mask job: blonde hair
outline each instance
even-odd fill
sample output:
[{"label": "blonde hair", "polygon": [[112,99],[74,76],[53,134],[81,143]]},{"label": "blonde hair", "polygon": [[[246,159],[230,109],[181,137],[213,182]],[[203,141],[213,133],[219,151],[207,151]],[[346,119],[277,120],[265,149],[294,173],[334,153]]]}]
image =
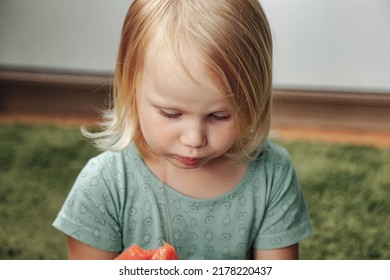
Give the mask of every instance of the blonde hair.
[{"label": "blonde hair", "polygon": [[202,0],[134,0],[126,16],[123,27],[114,79],[112,105],[104,114],[104,120],[101,124],[102,131],[90,133],[83,129],[83,134],[95,140],[98,147],[105,150],[121,150],[126,148],[132,140],[143,155],[147,154],[149,150],[141,132],[137,114],[136,95],[144,65],[145,52],[157,29],[164,31],[164,40],[168,40],[183,66],[185,61],[179,55],[184,47],[191,48],[199,55],[209,72],[219,85],[223,93],[231,97],[232,106],[235,110],[237,128],[239,132],[239,138],[227,155],[233,159],[246,160],[256,157],[261,151],[270,129],[272,76],[272,38],[267,19],[258,0],[220,0],[216,1]]}]

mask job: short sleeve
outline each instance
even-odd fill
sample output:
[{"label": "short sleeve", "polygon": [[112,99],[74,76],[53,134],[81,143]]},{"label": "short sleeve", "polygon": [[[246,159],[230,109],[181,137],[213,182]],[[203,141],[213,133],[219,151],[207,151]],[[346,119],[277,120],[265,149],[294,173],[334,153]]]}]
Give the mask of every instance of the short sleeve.
[{"label": "short sleeve", "polygon": [[272,249],[286,247],[295,244],[312,234],[312,227],[308,216],[307,207],[296,172],[286,150],[282,150],[277,156],[270,158],[267,162],[268,183],[267,204],[265,210],[264,217],[259,231],[255,240],[254,247],[257,249]]},{"label": "short sleeve", "polygon": [[121,238],[121,231],[118,216],[118,202],[113,191],[114,186],[113,183],[115,181],[110,179],[111,175],[105,166],[104,161],[101,157],[97,157],[90,160],[80,173],[52,226],[75,239],[94,247],[108,251],[122,251]]}]

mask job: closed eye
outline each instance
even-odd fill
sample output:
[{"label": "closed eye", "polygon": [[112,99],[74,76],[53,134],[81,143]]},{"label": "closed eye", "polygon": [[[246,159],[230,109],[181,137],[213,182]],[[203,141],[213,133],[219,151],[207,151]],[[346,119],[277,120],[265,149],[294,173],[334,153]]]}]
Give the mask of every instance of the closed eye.
[{"label": "closed eye", "polygon": [[166,118],[170,119],[174,119],[179,117],[182,115],[179,113],[170,112],[160,109],[158,111],[160,115],[161,115]]},{"label": "closed eye", "polygon": [[[159,108],[158,110],[159,114],[168,119],[176,119],[182,116],[182,114],[177,112],[163,109]],[[230,120],[232,116],[230,114],[224,113],[214,113],[216,114],[211,114],[207,117],[212,121],[226,121]]]},{"label": "closed eye", "polygon": [[219,115],[221,114],[211,114],[210,116],[209,114],[209,118],[212,120],[219,121],[227,121],[231,119],[231,115],[227,114]]}]

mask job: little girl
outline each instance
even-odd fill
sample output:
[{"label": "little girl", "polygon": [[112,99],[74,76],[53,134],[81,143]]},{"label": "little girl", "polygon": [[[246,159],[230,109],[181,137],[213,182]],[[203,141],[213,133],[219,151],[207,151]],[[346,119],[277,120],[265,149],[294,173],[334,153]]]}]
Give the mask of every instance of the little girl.
[{"label": "little girl", "polygon": [[265,14],[257,0],[134,0],[124,22],[115,75],[112,108],[105,113],[105,120],[99,132],[91,133],[84,130],[84,134],[93,139],[105,152],[90,160],[80,174],[53,225],[68,235],[69,259],[112,259],[132,244],[136,244],[146,249],[154,249],[166,242],[174,246],[180,259],[298,259],[298,242],[311,234],[311,228],[303,195],[291,161],[286,150],[266,140],[270,128],[272,72],[272,40]]}]

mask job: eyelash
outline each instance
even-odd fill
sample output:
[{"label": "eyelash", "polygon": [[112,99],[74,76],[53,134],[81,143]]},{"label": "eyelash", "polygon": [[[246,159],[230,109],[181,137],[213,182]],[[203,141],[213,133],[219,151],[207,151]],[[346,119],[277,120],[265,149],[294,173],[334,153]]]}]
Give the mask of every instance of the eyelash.
[{"label": "eyelash", "polygon": [[[179,113],[169,113],[162,110],[159,110],[159,114],[168,119],[176,119],[180,117],[182,115]],[[231,119],[231,115],[221,116],[219,116],[211,114],[209,116],[211,120],[220,121],[227,121]]]},{"label": "eyelash", "polygon": [[159,110],[159,114],[160,114],[164,117],[170,119],[174,119],[180,117],[181,114],[177,113],[169,113],[162,110]]},{"label": "eyelash", "polygon": [[220,116],[214,115],[210,115],[210,117],[212,120],[221,121],[226,121],[230,120],[231,116],[232,115]]}]

